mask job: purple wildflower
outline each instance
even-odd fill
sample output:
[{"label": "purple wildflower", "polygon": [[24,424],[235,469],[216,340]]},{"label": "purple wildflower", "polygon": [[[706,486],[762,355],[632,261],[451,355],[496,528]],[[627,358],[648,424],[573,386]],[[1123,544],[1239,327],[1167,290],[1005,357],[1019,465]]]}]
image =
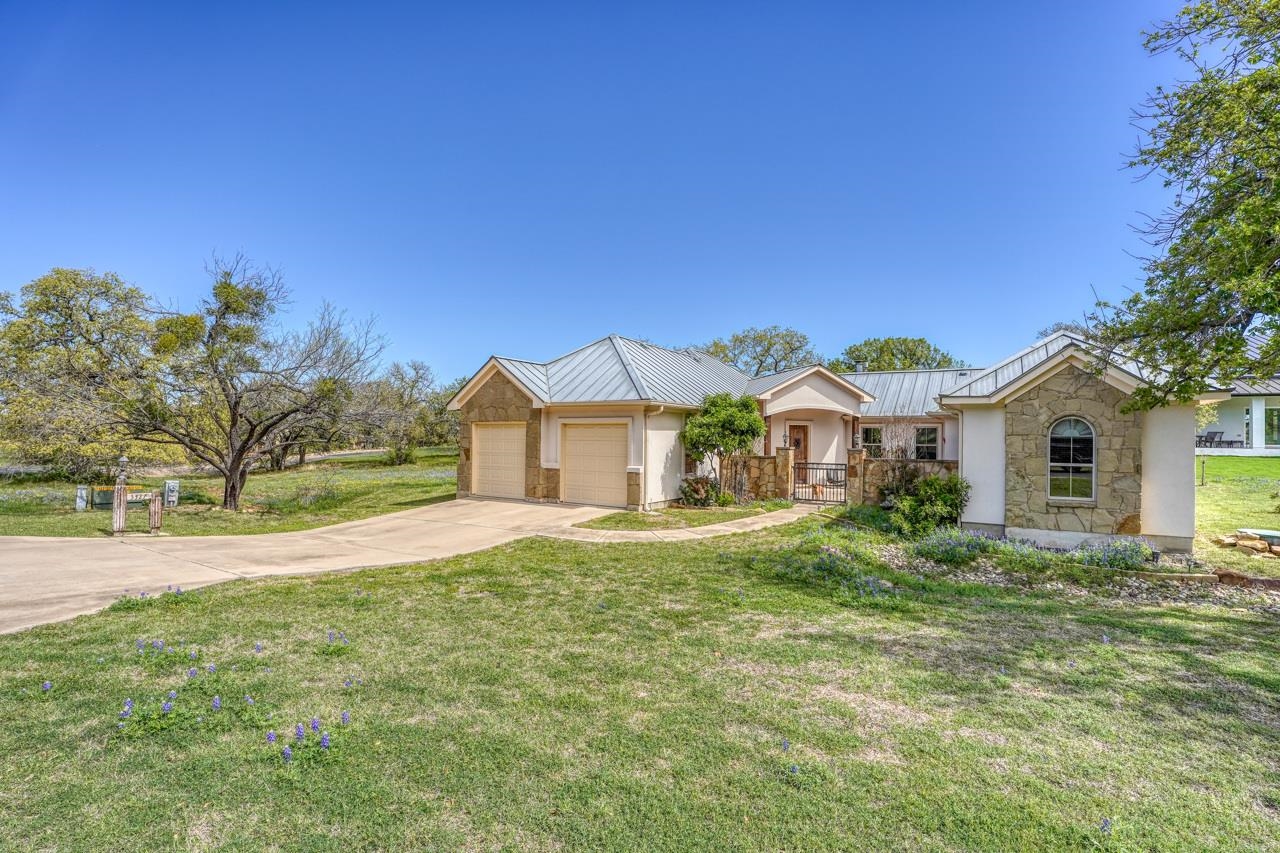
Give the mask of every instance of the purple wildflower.
[{"label": "purple wildflower", "polygon": [[347,678],[344,682],[344,686],[348,688],[352,687],[353,683],[351,678]]},{"label": "purple wildflower", "polygon": [[212,700],[211,706],[213,711],[220,711],[222,706],[220,696],[215,695]]},{"label": "purple wildflower", "polygon": [[130,698],[126,698],[124,702],[124,706],[128,709],[132,709],[134,705],[134,701]]},{"label": "purple wildflower", "polygon": [[1102,636],[1102,644],[1109,644],[1111,641],[1111,639],[1105,632]]},{"label": "purple wildflower", "polygon": [[122,720],[131,717],[131,709],[126,708],[120,712],[119,716]]},{"label": "purple wildflower", "polygon": [[305,736],[305,728],[303,723],[297,723],[295,727],[295,737],[299,742],[303,740]]},{"label": "purple wildflower", "polygon": [[117,729],[121,729],[125,727],[125,723],[120,721],[117,725]]},{"label": "purple wildflower", "polygon": [[189,653],[189,657],[192,661],[193,660],[197,659],[197,653],[194,649]]},{"label": "purple wildflower", "polygon": [[173,703],[171,701],[167,701],[162,704],[161,709],[162,713],[167,714],[171,712],[173,707]]},{"label": "purple wildflower", "polygon": [[139,599],[144,600],[149,596],[145,590],[139,593]]},{"label": "purple wildflower", "polygon": [[151,644],[154,649],[159,650],[163,648],[164,644],[162,640],[153,640]]},{"label": "purple wildflower", "polygon": [[1112,824],[1110,818],[1104,817],[1100,825],[1100,829],[1102,833],[1107,835],[1111,834]]},{"label": "purple wildflower", "polygon": [[216,666],[213,664],[209,664],[206,668],[209,673],[211,674],[216,672]]},{"label": "purple wildflower", "polygon": [[328,642],[332,643],[335,639],[335,633],[332,629],[328,631]]},{"label": "purple wildflower", "polygon": [[798,765],[792,764],[789,769],[789,772],[794,775],[798,774],[799,770]]},{"label": "purple wildflower", "polygon": [[790,748],[790,742],[788,738],[784,737],[781,744],[782,751],[787,752]]},{"label": "purple wildflower", "polygon": [[267,733],[266,738],[267,743],[274,744],[277,740],[277,733],[273,730]]},{"label": "purple wildflower", "polygon": [[341,725],[348,725],[350,722],[350,712],[344,710],[341,715]]},{"label": "purple wildflower", "polygon": [[328,732],[324,732],[321,737],[320,744],[321,748],[327,750],[330,746],[330,736]]},{"label": "purple wildflower", "polygon": [[255,653],[261,653],[263,650],[263,644],[260,642],[256,642],[254,648]]},{"label": "purple wildflower", "polygon": [[183,591],[181,587],[179,585],[174,591],[176,595],[182,595]]},{"label": "purple wildflower", "polygon": [[310,727],[313,732],[318,732],[320,728],[320,721],[318,717],[312,717],[310,723]]},{"label": "purple wildflower", "polygon": [[282,755],[283,759],[286,763],[292,760],[292,750],[290,746],[286,745],[282,751]]},{"label": "purple wildflower", "polygon": [[187,672],[188,678],[195,678],[199,672],[194,668],[190,668]]},{"label": "purple wildflower", "polygon": [[249,695],[245,695],[244,700],[247,705],[252,706],[255,704],[253,698]]},{"label": "purple wildflower", "polygon": [[52,683],[46,680],[42,683],[41,687],[42,691],[47,692],[52,689]]},{"label": "purple wildflower", "polygon": [[177,697],[177,692],[172,690],[168,692],[168,698],[171,699],[176,699]]},{"label": "purple wildflower", "polygon": [[141,650],[144,647],[145,643],[143,639],[138,639],[135,644],[137,649]]}]

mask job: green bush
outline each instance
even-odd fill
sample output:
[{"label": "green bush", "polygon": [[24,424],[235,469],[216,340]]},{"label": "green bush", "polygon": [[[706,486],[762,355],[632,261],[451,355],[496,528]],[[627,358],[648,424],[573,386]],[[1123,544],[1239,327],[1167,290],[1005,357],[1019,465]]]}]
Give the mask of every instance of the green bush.
[{"label": "green bush", "polygon": [[1083,544],[1071,552],[1071,556],[1083,565],[1114,569],[1138,570],[1154,558],[1155,552],[1149,543],[1141,539],[1125,537],[1101,542]]},{"label": "green bush", "polygon": [[716,495],[715,502],[716,506],[723,507],[728,507],[734,505],[736,502],[736,498],[731,492],[725,491],[721,491]]},{"label": "green bush", "polygon": [[940,525],[953,525],[958,523],[962,512],[968,500],[971,487],[967,481],[956,475],[950,474],[945,476],[932,475],[921,478],[915,483],[913,493],[896,495],[893,500],[893,507],[890,518],[895,529],[903,535],[922,536]]}]

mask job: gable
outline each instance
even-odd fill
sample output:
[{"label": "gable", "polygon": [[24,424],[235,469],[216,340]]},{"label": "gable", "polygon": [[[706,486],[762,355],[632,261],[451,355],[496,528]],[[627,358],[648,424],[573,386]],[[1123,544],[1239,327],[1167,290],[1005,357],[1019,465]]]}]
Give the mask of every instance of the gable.
[{"label": "gable", "polygon": [[814,409],[838,412],[844,414],[858,414],[862,401],[844,383],[834,381],[822,372],[815,371],[792,381],[761,396],[764,401],[764,414],[769,415],[799,409]]}]

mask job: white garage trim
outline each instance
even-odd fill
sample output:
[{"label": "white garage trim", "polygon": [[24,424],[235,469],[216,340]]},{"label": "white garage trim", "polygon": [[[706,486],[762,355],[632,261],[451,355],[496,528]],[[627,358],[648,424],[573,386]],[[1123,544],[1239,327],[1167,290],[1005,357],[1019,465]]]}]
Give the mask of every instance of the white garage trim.
[{"label": "white garage trim", "polygon": [[627,487],[630,419],[608,422],[590,423],[567,423],[562,425],[560,483],[562,501],[581,504],[627,507]]},{"label": "white garage trim", "polygon": [[472,494],[480,496],[523,499],[525,495],[526,466],[525,461],[526,424],[522,422],[485,422],[472,424]]}]

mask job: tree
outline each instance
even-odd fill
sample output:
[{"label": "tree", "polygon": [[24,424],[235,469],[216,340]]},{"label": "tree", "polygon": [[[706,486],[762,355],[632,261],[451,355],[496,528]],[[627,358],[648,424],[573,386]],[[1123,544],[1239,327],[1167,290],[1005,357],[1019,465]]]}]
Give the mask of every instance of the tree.
[{"label": "tree", "polygon": [[829,363],[831,369],[838,372],[851,372],[858,369],[874,371],[887,370],[910,370],[964,367],[965,363],[923,338],[899,337],[869,338],[846,348],[840,356]]},{"label": "tree", "polygon": [[427,365],[419,361],[411,361],[406,364],[393,363],[380,378],[370,385],[374,400],[372,409],[373,421],[377,428],[377,434],[387,449],[387,459],[393,465],[401,465],[412,461],[415,449],[424,443],[429,415],[429,405],[434,389],[434,374]]},{"label": "tree", "polygon": [[429,396],[427,403],[426,423],[424,429],[424,445],[429,446],[457,446],[460,423],[460,413],[447,408],[448,403],[468,381],[470,377],[462,377],[434,390]]},{"label": "tree", "polygon": [[821,359],[812,348],[808,336],[797,330],[774,325],[762,329],[752,327],[733,334],[728,339],[718,338],[699,348],[718,359],[733,365],[749,375],[759,376],[809,364],[820,363]]},{"label": "tree", "polygon": [[765,435],[766,426],[756,400],[748,394],[740,397],[724,392],[707,396],[698,412],[688,417],[681,433],[681,440],[687,452],[699,459],[714,460],[718,480],[723,478],[725,461],[733,455],[749,451],[756,441]]},{"label": "tree", "polygon": [[1173,400],[1185,402],[1215,384],[1229,383],[1245,375],[1272,376],[1280,367],[1280,318],[1280,4],[1275,0],[1207,0],[1186,5],[1177,15],[1146,34],[1145,46],[1151,54],[1174,54],[1188,65],[1187,79],[1170,88],[1157,87],[1135,115],[1142,138],[1129,166],[1161,177],[1165,186],[1175,190],[1171,205],[1140,228],[1156,252],[1144,262],[1146,278],[1142,289],[1117,304],[1100,301],[1090,321],[1106,353],[1120,352],[1139,363],[1160,368],[1135,395],[1133,404],[1144,409]]},{"label": "tree", "polygon": [[[367,381],[383,347],[369,324],[353,325],[328,304],[302,331],[281,330],[276,313],[288,298],[281,276],[238,256],[227,263],[216,259],[210,268],[212,288],[196,312],[182,313],[157,306],[137,289],[121,285],[116,277],[68,276],[56,271],[24,288],[20,302],[5,298],[4,364],[18,371],[12,381],[48,408],[91,423],[116,436],[182,450],[224,477],[223,507],[236,510],[249,472],[285,433],[301,425],[326,423],[340,411],[359,385]],[[113,286],[90,301],[80,289],[97,287],[104,280]]]}]

